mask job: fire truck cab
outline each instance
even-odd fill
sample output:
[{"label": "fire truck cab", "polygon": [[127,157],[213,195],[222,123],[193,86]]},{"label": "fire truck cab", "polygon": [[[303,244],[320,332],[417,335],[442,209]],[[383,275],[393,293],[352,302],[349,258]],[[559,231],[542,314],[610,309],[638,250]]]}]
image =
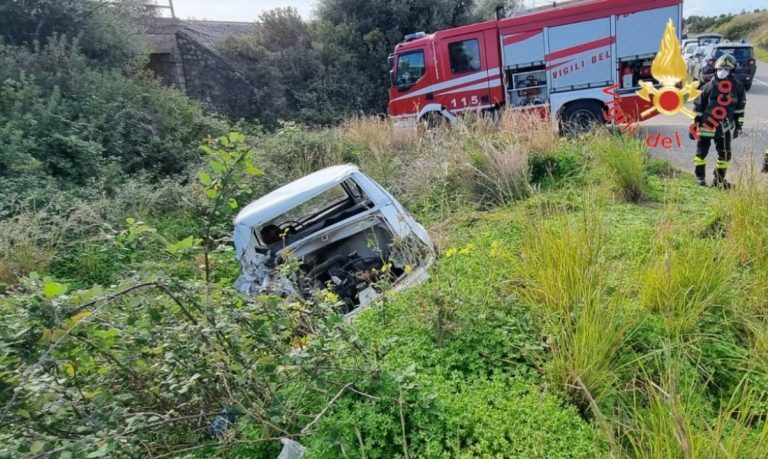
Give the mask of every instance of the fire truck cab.
[{"label": "fire truck cab", "polygon": [[653,80],[650,69],[668,21],[672,20],[679,37],[682,20],[682,0],[582,0],[526,11],[509,18],[474,24],[429,34],[419,33],[406,36],[389,58],[391,80],[388,110],[390,116],[400,121],[454,121],[461,112],[494,110],[505,106],[513,109],[541,111],[564,124],[584,125],[604,122],[603,113],[608,102],[618,100],[624,113],[637,115],[652,105],[635,94],[640,88],[640,82]]}]

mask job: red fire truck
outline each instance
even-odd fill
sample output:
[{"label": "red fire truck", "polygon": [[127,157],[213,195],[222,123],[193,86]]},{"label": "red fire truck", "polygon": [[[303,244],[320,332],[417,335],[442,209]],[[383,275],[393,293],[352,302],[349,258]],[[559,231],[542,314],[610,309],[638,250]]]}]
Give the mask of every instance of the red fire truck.
[{"label": "red fire truck", "polygon": [[582,127],[594,122],[604,122],[603,113],[608,101],[617,101],[625,114],[637,116],[651,104],[636,96],[640,81],[653,79],[650,70],[652,61],[658,51],[667,22],[671,19],[680,37],[682,18],[682,0],[586,0],[568,2],[521,13],[512,17],[440,31],[430,35],[418,33],[407,36],[395,49],[389,60],[391,79],[388,110],[390,116],[400,121],[455,121],[457,114],[471,110],[494,110],[505,106],[514,109],[543,111],[563,123]]}]

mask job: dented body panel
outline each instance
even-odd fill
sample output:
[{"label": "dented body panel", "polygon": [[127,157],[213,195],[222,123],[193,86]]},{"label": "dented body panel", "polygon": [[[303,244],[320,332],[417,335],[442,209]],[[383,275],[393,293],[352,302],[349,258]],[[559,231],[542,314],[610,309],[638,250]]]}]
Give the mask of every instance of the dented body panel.
[{"label": "dented body panel", "polygon": [[[427,232],[389,192],[352,165],[342,165],[327,168],[290,183],[269,193],[245,207],[234,220],[234,240],[237,257],[241,264],[241,274],[235,285],[237,290],[253,295],[272,293],[288,296],[296,295],[307,297],[314,290],[325,288],[337,291],[345,303],[345,311],[350,313],[369,303],[381,293],[380,285],[385,273],[393,288],[398,289],[426,278],[426,270],[434,257],[432,243]],[[287,276],[280,267],[289,259],[299,266],[299,271]]]}]

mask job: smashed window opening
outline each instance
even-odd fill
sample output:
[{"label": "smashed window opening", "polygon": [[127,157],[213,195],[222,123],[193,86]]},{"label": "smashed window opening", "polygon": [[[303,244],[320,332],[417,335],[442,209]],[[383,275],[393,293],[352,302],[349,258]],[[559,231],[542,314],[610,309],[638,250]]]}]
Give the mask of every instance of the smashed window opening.
[{"label": "smashed window opening", "polygon": [[241,275],[234,287],[253,296],[265,293],[308,298],[317,290],[327,288],[337,294],[343,303],[343,313],[350,314],[371,303],[387,289],[398,290],[427,279],[426,270],[434,258],[433,246],[424,228],[383,188],[352,165],[327,168],[286,185],[255,201],[241,211],[235,219],[235,250],[241,263]]}]

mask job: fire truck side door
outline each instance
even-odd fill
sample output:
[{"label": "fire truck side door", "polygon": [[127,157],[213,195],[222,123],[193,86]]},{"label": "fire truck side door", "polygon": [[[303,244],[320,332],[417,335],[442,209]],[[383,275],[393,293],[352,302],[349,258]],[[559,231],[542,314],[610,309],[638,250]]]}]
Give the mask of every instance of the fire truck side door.
[{"label": "fire truck side door", "polygon": [[446,78],[441,89],[435,92],[434,100],[452,112],[458,112],[476,109],[486,108],[490,106],[490,89],[491,81],[499,81],[497,66],[495,76],[489,76],[489,61],[486,48],[485,37],[482,31],[461,36],[445,38],[439,44],[439,55],[444,56],[443,63],[441,69]]}]

